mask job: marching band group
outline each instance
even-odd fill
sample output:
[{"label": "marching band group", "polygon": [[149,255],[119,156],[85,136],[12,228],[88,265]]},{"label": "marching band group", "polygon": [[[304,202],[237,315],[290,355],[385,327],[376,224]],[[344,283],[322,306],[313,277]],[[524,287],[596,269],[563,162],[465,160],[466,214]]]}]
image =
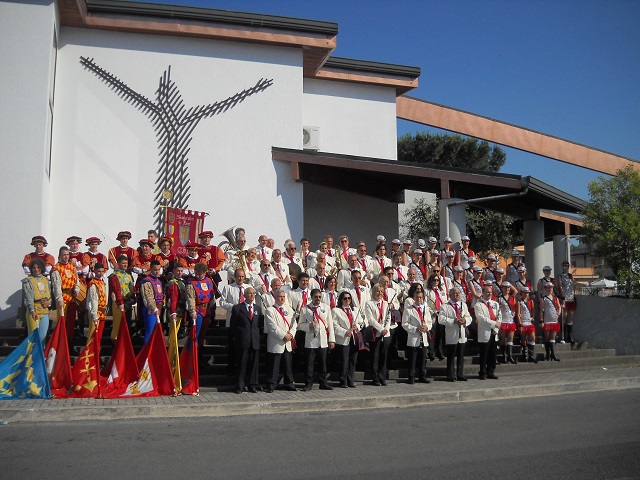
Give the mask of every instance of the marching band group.
[{"label": "marching band group", "polygon": [[[282,249],[275,248],[274,241],[261,234],[256,247],[247,248],[244,229],[236,229],[225,249],[211,244],[213,232],[201,231],[198,243],[186,244],[186,256],[172,254],[173,239],[165,237],[158,240],[154,230],[134,248],[128,245],[132,234],[126,230],[117,234],[118,245],[104,255],[98,251],[102,240],[94,236],[86,240],[87,251],[80,252],[81,237],[71,236],[59,250],[57,261],[44,250],[48,243],[43,236],[32,237],[34,250],[24,257],[23,293],[28,331],[38,330],[43,341],[48,332],[50,308],[65,316],[68,336],[82,336],[86,325],[101,336],[108,310],[113,314],[112,340],[116,342],[121,321],[126,318],[132,335],[143,335],[146,343],[156,325],[175,321],[184,336],[188,328],[195,328],[201,346],[217,305],[227,311],[225,324],[229,329],[229,360],[235,364],[236,393],[244,391],[248,372],[248,391],[258,391],[258,356],[261,334],[267,334],[267,393],[275,389],[282,369],[285,389],[295,390],[292,371],[292,353],[303,348],[306,355],[305,390],[311,390],[316,372],[321,390],[334,388],[326,382],[329,351],[339,364],[339,387],[355,388],[355,368],[359,352],[368,348],[373,386],[386,385],[390,351],[406,349],[409,366],[409,383],[428,382],[426,360],[447,359],[447,381],[466,381],[463,371],[465,345],[471,336],[477,341],[480,358],[479,379],[494,379],[498,344],[505,363],[517,363],[513,353],[514,335],[519,333],[524,361],[535,362],[536,318],[541,323],[547,360],[558,360],[555,349],[556,335],[562,330],[567,341],[571,342],[572,316],[575,306],[574,285],[568,262],[563,262],[563,272],[554,279],[548,266],[534,289],[517,249],[505,269],[496,266],[497,258],[489,253],[485,268],[478,266],[467,235],[456,245],[447,236],[438,251],[436,237],[418,241],[415,249],[411,241],[394,239],[388,250],[385,237],[378,235],[373,255],[369,255],[364,241],[351,248],[348,236],[341,236],[336,246],[328,235],[314,252],[305,237],[298,244],[288,239]],[[228,285],[222,285],[222,271],[227,273]]]}]

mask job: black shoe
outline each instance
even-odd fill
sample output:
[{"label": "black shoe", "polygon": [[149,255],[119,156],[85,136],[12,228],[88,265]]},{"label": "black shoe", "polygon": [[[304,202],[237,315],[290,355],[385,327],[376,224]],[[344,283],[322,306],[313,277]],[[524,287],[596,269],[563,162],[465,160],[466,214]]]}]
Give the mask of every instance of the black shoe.
[{"label": "black shoe", "polygon": [[348,388],[348,385],[344,384],[340,384],[339,387],[342,388]]},{"label": "black shoe", "polygon": [[462,376],[457,376],[456,379],[460,381],[467,381],[468,379],[466,377]]},{"label": "black shoe", "polygon": [[495,374],[491,373],[490,373],[485,376],[489,379],[492,379],[497,380],[498,378]]},{"label": "black shoe", "polygon": [[290,385],[285,385],[284,389],[287,391],[297,391],[297,388],[292,384],[288,384]]},{"label": "black shoe", "polygon": [[479,374],[479,380],[485,380],[487,379],[487,375],[485,374]]},{"label": "black shoe", "polygon": [[237,394],[241,394],[243,391],[243,389],[241,388],[236,388],[235,393]]},{"label": "black shoe", "polygon": [[381,382],[380,380],[380,385],[383,386],[387,386],[387,382],[383,380]]},{"label": "black shoe", "polygon": [[419,380],[419,382],[424,383],[431,383],[431,382],[428,378],[424,377],[421,377]]},{"label": "black shoe", "polygon": [[438,360],[439,360],[441,361],[445,359],[445,357],[441,355],[439,355],[437,356]]},{"label": "black shoe", "polygon": [[446,381],[451,382],[455,382],[456,380],[455,378],[451,377],[447,377]]},{"label": "black shoe", "polygon": [[348,384],[348,388],[356,388],[356,387],[355,383],[351,383],[353,384]]},{"label": "black shoe", "polygon": [[408,380],[408,384],[415,384],[415,379],[413,378],[409,378]]},{"label": "black shoe", "polygon": [[249,386],[248,389],[249,392],[252,393],[257,393],[258,391],[255,386]]},{"label": "black shoe", "polygon": [[319,389],[322,390],[333,390],[333,387],[325,383],[321,384],[320,383]]},{"label": "black shoe", "polygon": [[381,386],[381,383],[378,381],[373,381],[372,384],[372,386]]},{"label": "black shoe", "polygon": [[434,361],[435,359],[435,354],[434,356],[433,352],[429,351],[428,353],[428,357],[429,361]]},{"label": "black shoe", "polygon": [[306,392],[307,392],[312,390],[312,385],[310,384],[306,384],[303,388],[302,390]]},{"label": "black shoe", "polygon": [[273,388],[269,386],[270,387],[268,387],[263,391],[266,393],[273,393]]}]

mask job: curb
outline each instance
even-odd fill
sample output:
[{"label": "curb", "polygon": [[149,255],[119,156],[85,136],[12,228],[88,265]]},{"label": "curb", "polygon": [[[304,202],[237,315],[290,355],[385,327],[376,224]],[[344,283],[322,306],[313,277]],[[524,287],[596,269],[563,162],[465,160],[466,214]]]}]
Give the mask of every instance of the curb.
[{"label": "curb", "polygon": [[117,405],[105,404],[109,400],[86,400],[92,404],[64,406],[54,405],[30,408],[3,408],[0,412],[2,420],[9,423],[22,422],[26,423],[49,422],[92,421],[188,417],[226,417],[231,416],[342,411],[348,410],[392,408],[405,408],[435,404],[486,401],[538,396],[560,395],[623,389],[640,388],[640,376],[615,377],[550,384],[527,385],[484,388],[478,388],[474,385],[468,389],[452,389],[434,392],[427,387],[425,391],[399,394],[390,393],[385,395],[373,394],[379,389],[372,389],[371,394],[355,396],[336,395],[332,393],[304,399],[272,399],[268,393],[252,394],[256,401],[234,401],[230,402],[198,401],[201,397],[180,397],[181,403],[160,403],[144,405]]}]

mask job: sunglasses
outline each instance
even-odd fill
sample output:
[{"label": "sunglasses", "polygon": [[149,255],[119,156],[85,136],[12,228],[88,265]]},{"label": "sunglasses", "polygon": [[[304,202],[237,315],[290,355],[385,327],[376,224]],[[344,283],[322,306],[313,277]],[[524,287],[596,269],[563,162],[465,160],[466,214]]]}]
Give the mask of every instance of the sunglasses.
[{"label": "sunglasses", "polygon": [[317,295],[312,297],[314,299],[321,299],[322,297]]},{"label": "sunglasses", "polygon": [[353,298],[349,297],[343,297],[344,300],[350,300]]}]

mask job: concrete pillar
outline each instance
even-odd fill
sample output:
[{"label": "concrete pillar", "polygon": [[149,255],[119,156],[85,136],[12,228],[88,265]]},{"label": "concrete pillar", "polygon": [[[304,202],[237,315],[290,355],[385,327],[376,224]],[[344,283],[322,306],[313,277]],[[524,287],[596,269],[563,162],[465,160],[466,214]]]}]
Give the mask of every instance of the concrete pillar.
[{"label": "concrete pillar", "polygon": [[545,263],[544,223],[540,220],[524,221],[525,265],[527,269],[527,277],[532,283],[535,289],[537,280],[542,276],[542,269]]},{"label": "concrete pillar", "polygon": [[448,199],[441,199],[439,203],[440,225],[440,241],[447,236],[451,237],[454,243],[459,242],[461,237],[466,235],[466,221],[465,206],[464,204],[451,206],[447,209],[446,207],[449,203],[462,200],[458,198],[452,198]]},{"label": "concrete pillar", "polygon": [[554,276],[555,276],[563,271],[562,266],[562,262],[566,260],[570,262],[569,253],[569,237],[565,235],[553,235],[553,266],[554,270],[553,272]]}]

